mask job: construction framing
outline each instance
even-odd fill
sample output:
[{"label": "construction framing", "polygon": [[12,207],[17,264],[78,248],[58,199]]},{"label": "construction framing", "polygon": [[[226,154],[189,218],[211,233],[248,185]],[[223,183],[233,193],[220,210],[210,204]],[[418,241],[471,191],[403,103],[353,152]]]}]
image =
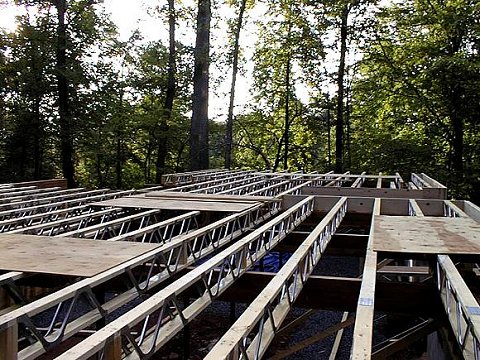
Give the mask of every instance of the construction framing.
[{"label": "construction framing", "polygon": [[[217,300],[248,303],[246,309],[219,338],[206,355],[206,359],[279,359],[334,334],[335,340],[327,358],[335,359],[345,328],[353,326],[351,356],[355,359],[383,358],[401,350],[432,333],[453,335],[441,337],[451,351],[468,359],[480,359],[480,310],[475,293],[478,270],[480,208],[469,201],[447,201],[447,188],[425,174],[412,174],[407,182],[399,174],[385,175],[285,172],[208,170],[163,176],[161,186],[126,191],[67,189],[63,180],[0,185],[0,250],[9,248],[10,259],[0,257],[0,359],[35,359],[41,356],[62,359],[147,359],[160,351]],[[283,352],[267,353],[276,339],[297,329],[314,309],[288,324],[286,319],[294,307],[343,311],[341,322]],[[126,257],[98,271],[83,272],[54,266],[35,252],[34,243],[47,247],[71,246],[71,266],[99,262],[117,249],[125,249]],[[380,312],[417,316],[423,320],[383,344],[374,343],[375,313]],[[314,269],[329,255],[357,257],[362,263],[360,277],[318,276]],[[284,262],[278,255],[278,272],[262,271],[264,260],[275,254],[289,254]],[[26,260],[13,264],[16,248]],[[133,242],[145,245],[140,252],[133,252]]]}]

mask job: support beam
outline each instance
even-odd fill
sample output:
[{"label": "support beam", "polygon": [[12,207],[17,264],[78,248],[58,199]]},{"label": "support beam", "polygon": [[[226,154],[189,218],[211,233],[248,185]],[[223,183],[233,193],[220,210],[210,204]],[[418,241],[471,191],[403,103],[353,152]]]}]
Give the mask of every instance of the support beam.
[{"label": "support beam", "polygon": [[352,350],[352,359],[367,359],[371,358],[374,307],[376,278],[377,260],[377,254],[373,249],[374,226],[373,225],[375,216],[380,215],[381,201],[378,197],[375,201],[372,218],[372,225],[370,229],[369,239],[362,278],[362,283],[358,300],[354,330]]},{"label": "support beam", "polygon": [[[332,236],[343,219],[347,210],[347,198],[341,198],[310,234],[272,280],[256,298],[235,323],[217,343],[205,358],[210,360],[225,359],[239,353],[246,354],[248,359],[260,359],[264,354],[303,288],[305,283],[320,259]],[[247,338],[251,338],[253,336],[251,343],[247,345]]]},{"label": "support beam", "polygon": [[441,322],[437,320],[433,319],[427,319],[411,328],[399,334],[393,338],[386,341],[386,344],[372,354],[372,360],[378,360],[385,359],[399,351],[403,350],[415,342],[425,337],[435,331],[441,326]]},{"label": "support beam", "polygon": [[[232,245],[149,298],[76,346],[70,349],[58,358],[63,360],[72,359],[86,359],[95,354],[102,352],[105,346],[113,337],[121,335],[136,349],[127,358],[134,359],[152,355],[169,340],[179,332],[252,266],[264,256],[277,243],[311,214],[313,210],[313,197],[307,197],[294,206],[238,241]],[[187,290],[198,285],[197,294],[188,307],[182,308],[178,299]],[[142,340],[144,336],[137,338],[131,333],[132,328],[141,324],[145,331],[146,341]],[[218,278],[213,278],[214,270],[221,268]],[[152,324],[152,316],[158,319]]]},{"label": "support beam", "polygon": [[475,297],[470,290],[449,256],[445,255],[438,255],[437,266],[436,280],[441,299],[457,342],[462,352],[465,359],[478,359],[480,347],[480,307]]},{"label": "support beam", "polygon": [[[430,283],[415,283],[380,281],[376,283],[375,300],[375,308],[379,311],[404,315],[409,314],[434,317],[442,314],[443,308],[434,285]],[[311,275],[307,281],[295,304],[297,307],[310,309],[354,312],[356,308],[361,282],[360,278],[353,278]],[[274,273],[254,272],[246,272],[235,284],[219,297],[219,300],[228,302],[233,301],[248,304],[252,303],[257,295],[262,291],[275,275]],[[320,291],[323,296],[318,296]]]},{"label": "support beam", "polygon": [[280,360],[285,358],[293,354],[330,336],[343,329],[352,325],[355,321],[353,316],[332,326],[324,330],[317,334],[297,343],[286,350],[278,353],[268,359],[269,360]]},{"label": "support beam", "polygon": [[18,344],[18,326],[16,322],[11,322],[0,328],[0,360],[17,360]]}]

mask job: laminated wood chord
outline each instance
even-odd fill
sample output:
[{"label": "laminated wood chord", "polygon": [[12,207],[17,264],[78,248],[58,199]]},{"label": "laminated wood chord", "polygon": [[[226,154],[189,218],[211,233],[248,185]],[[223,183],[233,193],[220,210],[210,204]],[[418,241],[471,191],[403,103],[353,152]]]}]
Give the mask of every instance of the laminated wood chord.
[{"label": "laminated wood chord", "polygon": [[[155,287],[179,271],[185,269],[200,259],[210,254],[216,249],[234,241],[244,233],[279,212],[278,202],[274,202],[261,205],[239,214],[231,215],[207,226],[177,237],[173,238],[171,242],[90,278],[85,279],[0,317],[0,328],[6,324],[15,321],[28,320],[43,311],[56,308],[64,303],[68,303],[78,297],[90,294],[103,284],[115,278],[130,277],[131,287],[101,305],[101,311],[95,307],[74,320],[64,319],[62,327],[66,331],[54,330],[50,337],[59,337],[53,344],[46,338],[27,347],[19,355],[20,359],[32,359],[46,352],[45,344],[52,348],[111,313],[125,304],[139,297],[142,293]],[[136,268],[148,269],[137,276],[133,275]],[[85,311],[84,306],[76,310]],[[184,251],[188,249],[187,258]],[[33,324],[30,319],[27,324]]]},{"label": "laminated wood chord", "polygon": [[465,359],[480,359],[480,307],[475,297],[471,292],[461,275],[448,255],[437,255],[436,279],[437,287],[444,307],[456,340],[462,352]]},{"label": "laminated wood chord", "polygon": [[[371,225],[365,260],[359,297],[357,304],[356,316],[354,328],[352,351],[352,359],[367,359],[371,358],[372,346],[373,320],[374,312],[374,304],[377,266],[377,254],[373,249],[373,239],[375,236],[374,226]],[[372,225],[375,217],[380,215],[381,199],[375,199],[372,217]]]},{"label": "laminated wood chord", "polygon": [[[264,289],[229,330],[217,343],[205,359],[213,360],[220,359],[228,359],[238,353],[245,354],[248,359],[261,359],[301,291],[308,278],[320,259],[332,236],[343,219],[347,210],[347,200],[345,197],[340,199],[314,229]],[[247,346],[247,338],[253,338],[252,342]],[[259,330],[254,332],[254,328]]]},{"label": "laminated wood chord", "polygon": [[[238,241],[165,288],[152,296],[143,303],[111,323],[62,355],[57,359],[84,359],[92,354],[92,349],[96,352],[101,352],[108,341],[120,334],[126,338],[136,350],[126,357],[131,359],[152,355],[223,292],[242,274],[246,271],[306,218],[313,210],[313,197],[308,197],[294,206]],[[160,318],[153,327],[147,327],[143,342],[128,333],[124,333],[118,329],[129,329],[138,324],[147,324],[152,313],[160,314]],[[197,298],[185,308],[181,307],[177,299],[186,290],[199,281],[202,285]],[[215,278],[211,276],[217,268],[221,269],[219,277]],[[169,309],[175,309],[174,313]]]}]

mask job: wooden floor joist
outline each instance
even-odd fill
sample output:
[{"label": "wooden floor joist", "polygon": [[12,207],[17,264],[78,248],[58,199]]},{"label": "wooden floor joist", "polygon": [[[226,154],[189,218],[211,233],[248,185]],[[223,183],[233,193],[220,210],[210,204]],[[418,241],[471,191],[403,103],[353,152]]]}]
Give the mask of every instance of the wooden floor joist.
[{"label": "wooden floor joist", "polygon": [[[67,189],[64,181],[0,185],[0,232],[11,233],[0,238],[11,253],[0,253],[0,298],[0,359],[35,359],[42,355],[49,357],[60,354],[60,359],[84,359],[104,351],[108,359],[134,359],[163,350],[163,346],[215,300],[246,302],[251,304],[206,357],[215,359],[261,358],[293,306],[342,311],[342,321],[275,355],[280,358],[336,334],[329,358],[335,359],[344,327],[354,324],[354,336],[343,340],[352,343],[352,359],[381,357],[408,345],[431,330],[431,323],[413,328],[380,350],[372,352],[373,315],[376,310],[437,319],[444,310],[464,358],[475,358],[479,352],[479,306],[466,278],[449,255],[480,254],[480,208],[467,201],[446,201],[446,188],[425,174],[412,174],[408,181],[397,174],[353,174],[251,171],[214,169],[166,175],[161,180],[165,187],[126,191]],[[362,278],[310,275],[331,254],[364,259]],[[90,276],[84,279],[55,275],[55,263],[62,259],[59,252],[77,251],[76,259],[83,265],[71,265],[75,275]],[[282,266],[276,273],[248,272],[270,254]],[[97,332],[91,330],[93,325],[132,301],[137,304]],[[97,246],[108,249],[119,245],[128,255],[118,262],[98,270],[109,258],[122,255],[115,250],[92,256]],[[46,273],[40,274],[39,269],[10,267],[23,252]],[[92,335],[69,349],[66,342],[88,329]],[[9,239],[25,240],[23,233],[55,237],[35,237],[41,247],[27,241],[13,244]],[[428,252],[434,268],[410,259]],[[51,330],[34,324],[39,313],[52,323]],[[130,253],[135,246],[151,246],[138,254]],[[74,247],[67,236],[84,237],[91,240],[74,239],[79,245]],[[51,262],[42,259],[40,248],[53,258]],[[36,300],[23,292],[38,289]],[[294,252],[286,257],[275,255],[279,251]],[[30,342],[20,341],[20,335],[29,334]],[[99,296],[109,290],[114,296]],[[70,311],[77,313],[74,317],[65,316]]]},{"label": "wooden floor joist", "polygon": [[[352,359],[369,359],[371,356],[372,345],[373,323],[375,299],[376,272],[377,270],[377,254],[373,249],[373,245],[376,235],[373,225],[371,227],[366,251],[364,269],[362,275],[362,282],[358,299],[353,339],[352,354]],[[375,200],[372,217],[372,223],[374,223],[376,216],[380,216],[381,200],[377,198]]]},{"label": "wooden floor joist", "polygon": [[[261,359],[289,311],[293,303],[297,298],[308,278],[320,259],[332,236],[341,222],[347,210],[346,198],[341,198],[315,228],[281,269],[277,275],[258,296],[237,321],[208,354],[206,359],[224,359],[238,353],[246,354],[249,359]],[[256,328],[260,322],[258,333],[253,333],[253,340],[248,347],[245,346],[247,337],[252,336],[251,331]]]}]

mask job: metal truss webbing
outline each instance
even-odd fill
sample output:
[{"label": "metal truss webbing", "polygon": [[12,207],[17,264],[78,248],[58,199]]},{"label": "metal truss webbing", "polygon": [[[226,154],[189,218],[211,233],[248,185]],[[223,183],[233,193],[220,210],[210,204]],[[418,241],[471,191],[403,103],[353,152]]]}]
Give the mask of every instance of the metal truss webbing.
[{"label": "metal truss webbing", "polygon": [[141,228],[150,224],[150,222],[155,220],[156,215],[160,214],[160,210],[148,210],[135,214],[106,221],[87,227],[57,235],[57,237],[69,237],[71,236],[76,237],[98,239],[103,239],[127,233],[134,222],[138,221],[140,223],[137,226]]},{"label": "metal truss webbing", "polygon": [[437,287],[440,293],[441,299],[443,304],[455,336],[457,342],[463,354],[465,359],[480,359],[480,307],[475,297],[471,292],[449,256],[445,255],[438,255],[437,260],[436,275]]},{"label": "metal truss webbing", "polygon": [[7,233],[12,234],[19,233],[35,235],[53,236],[70,231],[75,231],[86,227],[92,224],[101,223],[122,215],[125,212],[119,208],[111,208],[103,210],[93,211],[91,208],[84,213],[75,214],[72,216],[53,221],[48,221],[41,223],[12,230]]},{"label": "metal truss webbing", "polygon": [[207,356],[206,359],[214,360],[235,358],[256,360],[261,358],[299,295],[308,278],[319,261],[333,235],[346,214],[347,208],[347,199],[343,196],[333,207],[298,248],[270,282],[223,337],[217,343]]},{"label": "metal truss webbing", "polygon": [[0,212],[0,220],[4,220],[16,218],[21,218],[40,213],[45,213],[47,217],[51,212],[56,210],[75,205],[81,205],[89,203],[95,201],[101,201],[131,194],[135,191],[131,190],[129,191],[122,191],[116,192],[90,196],[51,203],[43,204],[42,205],[30,206],[17,209],[8,210]]},{"label": "metal truss webbing", "polygon": [[[436,284],[446,313],[457,342],[462,352],[465,359],[473,359],[480,360],[480,307],[477,300],[468,287],[460,273],[451,259],[448,255],[437,255],[436,274]],[[444,216],[453,218],[467,216],[463,211],[450,201],[444,201]],[[414,200],[409,201],[409,214],[412,216],[423,216],[423,213]],[[416,179],[421,179],[417,175]]]},{"label": "metal truss webbing", "polygon": [[[152,296],[144,302],[114,321],[62,355],[57,359],[85,359],[96,354],[101,355],[106,347],[110,346],[114,340],[120,337],[125,341],[124,351],[127,359],[147,358],[153,354],[190,321],[203,310],[245,272],[266,254],[281,240],[312,213],[315,197],[311,196],[304,199],[286,211],[238,241],[206,262],[194,269],[184,276]],[[197,294],[192,303],[184,308],[178,299],[186,291],[192,287],[196,288]],[[136,335],[132,328],[139,325],[142,330],[140,336]]]},{"label": "metal truss webbing", "polygon": [[240,179],[248,179],[253,177],[252,172],[248,171],[243,172],[239,172],[233,174],[229,173],[224,176],[219,176],[212,180],[203,181],[199,182],[195,182],[195,183],[169,189],[163,191],[187,192],[191,192],[200,189],[204,189],[210,187],[216,186],[221,184],[225,184],[232,181]]},{"label": "metal truss webbing", "polygon": [[187,233],[193,229],[191,228],[198,228],[198,224],[197,217],[201,214],[200,211],[192,211],[161,222],[152,224],[108,239],[107,241],[132,241],[146,243],[159,243],[164,244],[170,241],[175,236]]},{"label": "metal truss webbing", "polygon": [[[34,359],[51,347],[70,337],[82,329],[86,328],[123,305],[136,298],[141,294],[159,284],[177,272],[186,268],[205,256],[209,255],[216,249],[236,239],[257,224],[275,214],[279,211],[279,202],[273,202],[253,207],[240,213],[231,215],[205,227],[170,239],[169,243],[100,274],[76,283],[27,305],[12,311],[0,317],[0,332],[16,323],[22,324],[38,341],[19,352],[18,359]],[[95,288],[114,278],[125,276],[129,279],[128,290],[102,304],[97,301],[93,295]],[[56,309],[51,320],[52,330],[46,334],[38,329],[31,318],[47,309]],[[72,319],[74,312],[80,317]],[[134,269],[142,269],[137,273]],[[164,222],[171,222],[170,218]]]}]

